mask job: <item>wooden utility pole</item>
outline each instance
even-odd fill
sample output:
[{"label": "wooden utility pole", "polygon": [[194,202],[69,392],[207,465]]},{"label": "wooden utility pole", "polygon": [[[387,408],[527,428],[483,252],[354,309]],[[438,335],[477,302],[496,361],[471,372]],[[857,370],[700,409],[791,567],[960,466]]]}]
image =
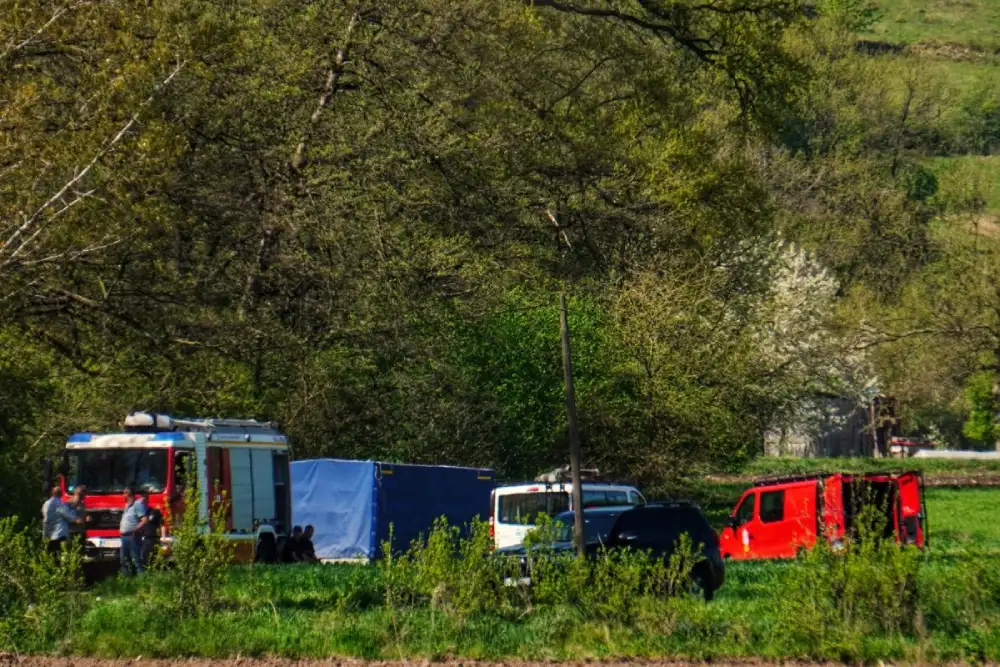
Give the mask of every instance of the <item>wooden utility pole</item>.
[{"label": "wooden utility pole", "polygon": [[561,316],[560,320],[565,383],[567,416],[568,420],[568,432],[570,448],[572,491],[572,503],[574,510],[574,538],[577,554],[581,558],[585,556],[585,544],[581,473],[581,450],[577,425],[577,418],[572,370],[572,358],[566,299],[565,294],[561,294]]}]

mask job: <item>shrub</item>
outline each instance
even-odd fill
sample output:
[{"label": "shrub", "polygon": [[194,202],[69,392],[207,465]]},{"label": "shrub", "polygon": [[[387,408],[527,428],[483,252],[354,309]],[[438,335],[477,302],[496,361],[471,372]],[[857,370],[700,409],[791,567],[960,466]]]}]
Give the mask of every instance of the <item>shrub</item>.
[{"label": "shrub", "polygon": [[892,538],[885,538],[877,527],[879,513],[873,505],[857,518],[858,530],[841,551],[835,551],[823,539],[787,572],[780,624],[786,639],[814,656],[836,655],[844,659],[860,658],[861,638],[892,637],[913,633],[920,628],[920,609],[917,584],[922,558],[916,547],[902,547]]},{"label": "shrub", "polygon": [[170,558],[158,560],[158,569],[167,570],[169,574],[149,580],[146,592],[152,595],[154,603],[166,606],[179,617],[205,616],[216,608],[228,569],[234,558],[234,544],[225,532],[228,501],[223,492],[215,491],[222,501],[213,503],[210,511],[211,521],[206,521],[200,514],[200,493],[193,474],[189,474],[184,497],[184,510],[176,516],[167,515],[171,530]]},{"label": "shrub", "polygon": [[72,631],[84,611],[84,601],[80,593],[83,584],[81,555],[77,550],[66,548],[57,560],[46,553],[40,540],[18,530],[13,518],[0,519],[0,650],[17,652],[49,649],[52,644]]},{"label": "shrub", "polygon": [[488,525],[478,520],[471,524],[468,537],[462,538],[458,527],[448,525],[442,516],[436,521],[426,539],[420,538],[414,541],[404,554],[393,554],[390,541],[383,545],[384,557],[379,565],[383,579],[386,603],[393,608],[425,604],[463,617],[504,606],[503,573],[496,559],[491,556],[492,539],[489,534]]}]

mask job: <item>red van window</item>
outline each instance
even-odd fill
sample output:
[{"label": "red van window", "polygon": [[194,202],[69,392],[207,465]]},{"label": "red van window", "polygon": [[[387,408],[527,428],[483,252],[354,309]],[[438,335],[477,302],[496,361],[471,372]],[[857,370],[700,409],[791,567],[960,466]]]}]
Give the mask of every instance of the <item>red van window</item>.
[{"label": "red van window", "polygon": [[754,516],[756,494],[753,493],[746,496],[736,511],[735,517],[738,525],[743,525],[751,521]]},{"label": "red van window", "polygon": [[783,521],[784,516],[785,490],[762,492],[761,497],[759,516],[762,523],[771,523]]}]

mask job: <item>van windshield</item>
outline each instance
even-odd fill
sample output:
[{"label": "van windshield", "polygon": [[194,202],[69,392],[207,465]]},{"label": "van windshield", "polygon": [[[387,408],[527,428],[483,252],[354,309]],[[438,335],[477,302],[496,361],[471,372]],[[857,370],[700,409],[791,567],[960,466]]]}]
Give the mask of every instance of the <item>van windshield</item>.
[{"label": "van windshield", "polygon": [[67,452],[70,472],[66,479],[67,489],[71,492],[77,486],[81,484],[85,485],[89,494],[100,494],[121,493],[128,486],[133,486],[137,489],[153,492],[162,492],[166,486],[167,474],[167,449],[125,449],[75,450]]},{"label": "van windshield", "polygon": [[569,493],[560,491],[548,491],[550,492],[518,493],[499,496],[499,523],[509,524],[532,525],[536,523],[538,515],[543,513],[552,517],[569,509],[570,502]]}]

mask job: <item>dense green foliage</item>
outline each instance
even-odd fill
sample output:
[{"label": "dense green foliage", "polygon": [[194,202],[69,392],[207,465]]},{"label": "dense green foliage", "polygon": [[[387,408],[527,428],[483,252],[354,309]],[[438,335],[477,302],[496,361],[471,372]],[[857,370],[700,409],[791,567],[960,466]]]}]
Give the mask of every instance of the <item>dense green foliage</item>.
[{"label": "dense green foliage", "polygon": [[998,249],[983,190],[940,165],[997,150],[999,85],[987,53],[953,77],[947,53],[873,55],[857,47],[857,38],[884,31],[886,17],[864,2],[592,0],[235,0],[231,2],[2,0],[0,18],[0,511],[33,514],[39,460],[73,431],[112,429],[131,408],[277,419],[301,456],[336,455],[495,466],[503,478],[526,477],[565,460],[557,312],[557,293],[569,291],[586,458],[611,474],[662,484],[701,464],[731,469],[760,452],[766,430],[815,420],[830,396],[860,397],[876,389],[898,395],[911,428],[956,444],[991,445],[996,396],[969,388],[999,369]]},{"label": "dense green foliage", "polygon": [[29,534],[18,530],[14,519],[0,519],[0,638],[0,651],[54,646],[65,640],[67,627],[74,627],[87,608],[80,590],[83,584],[80,553],[66,548],[56,559],[43,551],[34,531]]}]

